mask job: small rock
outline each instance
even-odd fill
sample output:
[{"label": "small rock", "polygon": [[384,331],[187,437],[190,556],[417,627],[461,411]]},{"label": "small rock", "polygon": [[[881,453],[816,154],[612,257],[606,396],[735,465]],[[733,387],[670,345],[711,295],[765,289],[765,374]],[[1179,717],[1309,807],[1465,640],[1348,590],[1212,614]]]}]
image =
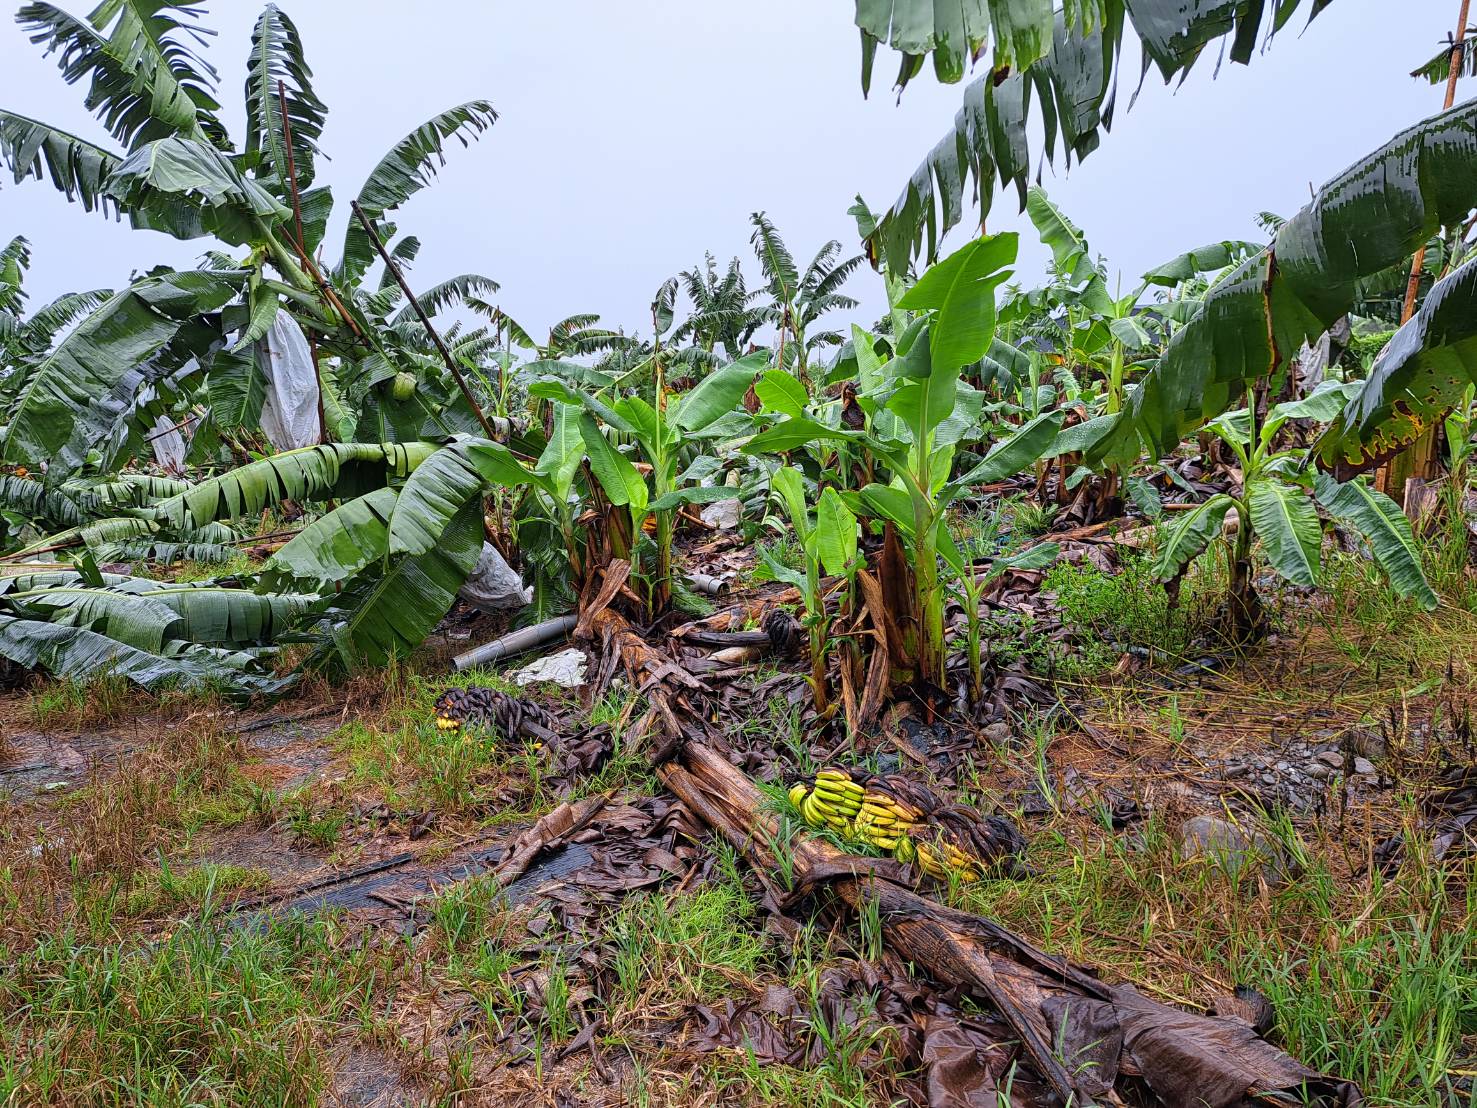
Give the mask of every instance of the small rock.
[{"label": "small rock", "polygon": [[1009,724],[1003,721],[997,721],[986,726],[983,730],[984,737],[994,744],[1005,744],[1011,740],[1013,733]]},{"label": "small rock", "polygon": [[1378,772],[1374,764],[1366,758],[1357,756],[1354,760],[1354,771],[1356,774],[1373,776]]},{"label": "small rock", "polygon": [[1329,766],[1321,762],[1314,762],[1308,768],[1308,775],[1317,780],[1325,780],[1332,775],[1333,771]]},{"label": "small rock", "polygon": [[742,503],[738,498],[715,501],[707,506],[700,512],[700,519],[719,530],[732,530],[740,525],[742,518]]},{"label": "small rock", "polygon": [[1285,774],[1291,772],[1292,768],[1291,764],[1287,761],[1283,760],[1277,762],[1275,768],[1279,771]]},{"label": "small rock", "polygon": [[1261,863],[1268,878],[1281,877],[1281,860],[1275,846],[1258,832],[1249,832],[1229,821],[1208,815],[1190,818],[1181,825],[1181,853],[1186,857],[1206,857],[1233,876],[1240,873],[1247,865]]},{"label": "small rock", "polygon": [[566,688],[574,688],[584,684],[586,680],[586,658],[584,652],[576,647],[543,657],[514,673],[513,680],[519,686],[545,682],[554,683]]},{"label": "small rock", "polygon": [[1336,769],[1342,768],[1344,761],[1343,755],[1336,750],[1324,750],[1317,755],[1318,761],[1329,767]]}]

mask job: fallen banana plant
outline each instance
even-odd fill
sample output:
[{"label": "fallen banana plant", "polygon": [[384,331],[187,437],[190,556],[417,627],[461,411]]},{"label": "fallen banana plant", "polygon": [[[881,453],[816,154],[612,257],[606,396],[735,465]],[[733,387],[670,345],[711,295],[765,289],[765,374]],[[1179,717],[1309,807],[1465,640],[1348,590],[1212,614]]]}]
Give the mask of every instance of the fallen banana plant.
[{"label": "fallen banana plant", "polygon": [[661,767],[662,780],[694,816],[742,852],[770,886],[778,886],[779,851],[783,850],[790,887],[774,889],[779,899],[790,902],[826,884],[851,909],[875,909],[888,947],[942,984],[959,986],[989,1001],[1017,1036],[1026,1061],[1064,1103],[1076,1105],[1142,1103],[1146,1092],[1165,1105],[1202,1105],[1225,1108],[1253,1101],[1281,1102],[1298,1096],[1350,1108],[1363,1102],[1357,1086],[1312,1070],[1264,1040],[1246,1020],[1186,1012],[1149,999],[1130,986],[1111,985],[1058,956],[1048,954],[987,919],[961,912],[919,895],[899,881],[896,862],[848,854],[821,840],[802,837],[781,848],[781,823],[754,782],[706,745],[689,743],[680,762]]}]

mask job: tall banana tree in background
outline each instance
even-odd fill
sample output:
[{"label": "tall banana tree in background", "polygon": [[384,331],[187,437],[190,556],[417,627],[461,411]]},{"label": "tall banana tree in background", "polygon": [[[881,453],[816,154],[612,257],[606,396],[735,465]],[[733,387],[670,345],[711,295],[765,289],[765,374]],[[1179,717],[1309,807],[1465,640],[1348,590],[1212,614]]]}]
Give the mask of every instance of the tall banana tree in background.
[{"label": "tall banana tree in background", "polygon": [[1009,309],[1043,306],[1061,330],[1059,345],[1063,366],[1071,373],[1087,368],[1103,377],[1105,414],[1122,410],[1127,373],[1133,358],[1153,358],[1157,325],[1151,314],[1139,307],[1148,281],[1127,295],[1109,293],[1109,275],[1103,262],[1092,255],[1083,232],[1036,185],[1028,191],[1027,211],[1043,242],[1052,252],[1053,283],[1036,294],[1028,293]]},{"label": "tall banana tree in background", "polygon": [[680,342],[689,340],[703,352],[711,354],[720,345],[731,361],[743,355],[755,332],[764,322],[763,313],[752,304],[759,293],[748,290],[738,257],[732,258],[722,277],[718,277],[714,257],[707,253],[704,266],[682,271],[678,276],[692,306],[691,315],[672,332],[673,341]]},{"label": "tall banana tree in background", "polygon": [[[149,275],[99,308],[106,320],[80,326],[51,357],[32,367],[10,414],[3,455],[11,461],[48,461],[48,479],[61,479],[84,464],[87,444],[101,436],[128,439],[204,387],[212,418],[226,426],[240,425],[258,412],[268,373],[260,343],[284,311],[337,361],[331,374],[349,394],[363,395],[410,370],[365,314],[366,283],[377,252],[370,234],[356,219],[348,224],[337,264],[318,262],[332,208],[332,193],[315,181],[326,108],[315,93],[297,29],[275,5],[266,6],[253,32],[245,90],[247,129],[240,147],[231,144],[215,98],[216,72],[198,49],[207,32],[197,23],[198,8],[146,0],[106,0],[84,21],[49,3],[27,3],[17,17],[34,42],[56,55],[68,83],[87,82],[86,103],[118,145],[100,145],[14,111],[0,111],[0,158],[16,182],[47,179],[84,209],[127,218],[133,226],[241,249],[230,261],[215,253],[197,272]],[[385,217],[433,180],[451,140],[466,144],[491,127],[497,115],[486,101],[472,101],[442,112],[394,145],[357,192],[357,203],[380,238],[392,243],[396,229]],[[420,433],[437,429],[388,418],[364,424]],[[393,243],[391,255],[408,264],[419,244],[409,238]]]},{"label": "tall banana tree in background", "polygon": [[759,306],[760,319],[776,328],[776,365],[791,370],[802,383],[808,383],[808,366],[815,351],[822,346],[840,346],[844,340],[838,332],[813,330],[822,317],[831,311],[855,309],[859,302],[839,291],[862,260],[860,256],[840,260],[841,244],[835,239],[824,244],[802,274],[774,224],[761,212],[752,214],[751,221],[755,229],[751,241],[763,272],[768,303]]},{"label": "tall banana tree in background", "polygon": [[546,341],[539,342],[520,324],[500,308],[492,305],[479,296],[468,297],[468,306],[488,318],[490,325],[504,335],[510,344],[531,352],[535,361],[557,361],[602,353],[628,345],[632,340],[621,332],[599,326],[601,317],[594,313],[577,313],[551,324]]}]

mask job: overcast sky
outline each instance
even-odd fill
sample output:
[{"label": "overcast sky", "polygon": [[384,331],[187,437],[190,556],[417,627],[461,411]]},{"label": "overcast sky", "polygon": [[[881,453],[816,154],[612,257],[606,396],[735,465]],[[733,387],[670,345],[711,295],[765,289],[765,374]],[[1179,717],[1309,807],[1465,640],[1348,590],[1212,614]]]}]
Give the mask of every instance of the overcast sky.
[{"label": "overcast sky", "polygon": [[[855,228],[846,210],[859,190],[876,210],[886,206],[951,122],[965,85],[941,86],[926,69],[898,103],[885,86],[894,63],[880,59],[871,100],[860,95],[858,38],[846,0],[548,0],[535,4],[480,0],[282,0],[304,36],[317,90],[331,110],[318,182],[332,184],[341,203],[325,254],[336,259],[348,200],[392,144],[432,114],[469,98],[487,98],[501,114],[499,123],[469,150],[455,149],[439,181],[394,217],[425,243],[411,280],[418,287],[466,271],[498,279],[502,305],[534,333],[573,312],[600,312],[608,324],[646,330],[651,293],[662,280],[713,252],[721,262],[738,253],[757,284],[748,216],[766,209],[803,265],[828,237],[856,252]],[[1125,281],[1186,249],[1224,238],[1257,238],[1256,212],[1293,213],[1320,183],[1441,105],[1441,91],[1407,76],[1454,28],[1456,0],[1338,0],[1304,32],[1300,19],[1244,68],[1204,58],[1183,89],[1165,89],[1152,74],[1132,112],[1121,111],[1098,152],[1045,186]],[[12,184],[0,181],[0,241],[23,232],[34,244],[33,305],[66,290],[123,284],[132,271],[160,263],[189,266],[202,248],[86,214],[46,183]],[[18,27],[0,25],[0,105],[103,141],[108,138],[81,107],[84,89],[69,86]],[[208,10],[226,120],[239,136],[246,51],[259,5],[235,0]],[[1021,281],[1036,283],[1046,254],[1011,196],[997,201],[989,228],[1022,230]],[[879,315],[884,302],[878,278],[863,269],[848,289],[863,301],[863,323]],[[1126,78],[1138,69],[1135,45],[1123,68]]]}]

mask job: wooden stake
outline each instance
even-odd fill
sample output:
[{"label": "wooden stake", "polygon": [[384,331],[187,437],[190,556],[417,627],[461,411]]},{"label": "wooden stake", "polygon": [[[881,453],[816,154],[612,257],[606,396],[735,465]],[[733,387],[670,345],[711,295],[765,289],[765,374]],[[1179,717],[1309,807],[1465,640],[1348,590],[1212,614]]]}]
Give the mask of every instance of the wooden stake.
[{"label": "wooden stake", "polygon": [[422,308],[399,268],[389,254],[374,227],[356,200],[351,202],[351,207],[389,271],[404,292],[410,304],[438,350],[467,402],[476,416],[488,440],[494,440],[496,435],[485,414],[477,403],[449,351]]},{"label": "wooden stake", "polygon": [[[1375,486],[1380,491],[1399,498],[1403,506],[1408,494],[1419,495],[1419,489],[1433,477],[1438,425],[1427,429],[1403,452],[1380,467],[1375,474]],[[1449,71],[1443,108],[1448,111],[1453,105],[1465,49],[1465,40],[1471,0],[1460,0],[1458,22],[1449,57]],[[1402,326],[1414,316],[1427,247],[1423,244],[1414,253],[1400,318]]]},{"label": "wooden stake", "polygon": [[[300,256],[306,258],[308,254],[303,228],[300,193],[296,179],[295,160],[293,151],[291,125],[285,97],[285,83],[279,78],[278,85],[279,107],[283,123],[288,182],[293,208],[297,249]],[[320,430],[320,444],[328,441],[322,379],[316,342],[309,336],[310,353],[318,389],[317,408]]]}]

